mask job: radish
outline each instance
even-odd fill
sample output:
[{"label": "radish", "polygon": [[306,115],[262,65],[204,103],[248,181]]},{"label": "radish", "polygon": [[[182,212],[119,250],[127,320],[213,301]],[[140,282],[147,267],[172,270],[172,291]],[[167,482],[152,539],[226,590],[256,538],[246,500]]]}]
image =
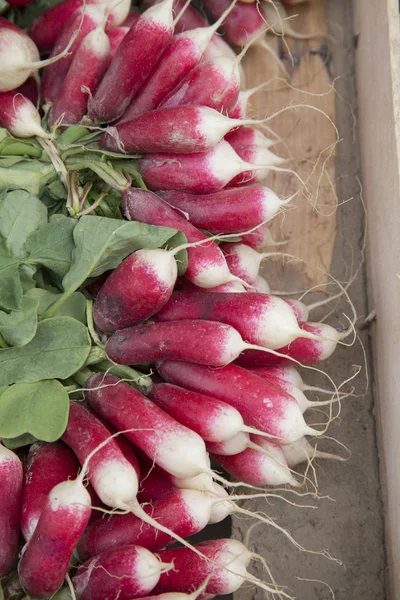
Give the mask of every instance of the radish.
[{"label": "radish", "polygon": [[308,365],[323,361],[330,357],[334,351],[338,342],[343,336],[334,328],[324,323],[299,323],[300,328],[319,337],[313,338],[297,338],[289,345],[279,349],[279,353],[289,357],[287,358],[253,350],[246,350],[239,358],[237,362],[243,366],[274,366],[291,363],[291,358],[304,365]]},{"label": "radish", "polygon": [[196,433],[178,423],[139,392],[127,384],[112,376],[101,374],[96,374],[90,378],[86,384],[86,397],[93,410],[116,427],[120,431],[127,431],[124,435],[150,457],[157,464],[176,477],[185,478],[193,477],[202,473],[210,473],[204,442]]},{"label": "radish", "polygon": [[116,119],[121,115],[149,77],[156,66],[164,50],[171,40],[173,33],[172,10],[172,0],[163,0],[163,2],[147,9],[134,24],[119,46],[108,70],[101,82],[94,96],[89,102],[89,116],[95,123],[107,123]]},{"label": "radish", "polygon": [[91,498],[83,484],[83,478],[87,469],[85,467],[77,479],[62,482],[53,487],[45,499],[39,519],[33,534],[23,549],[22,556],[18,565],[19,578],[23,588],[28,595],[37,598],[48,598],[54,595],[61,586],[69,568],[73,552],[83,532],[89,521],[91,513]]},{"label": "radish", "polygon": [[233,178],[228,184],[229,187],[233,187],[255,183],[263,181],[268,176],[270,167],[284,164],[287,160],[276,155],[263,145],[258,145],[240,144],[230,141],[231,145],[240,158],[245,161],[254,165],[268,165],[263,169],[245,171]]},{"label": "radish", "polygon": [[314,391],[320,393],[332,395],[332,392],[323,388],[313,386],[309,386],[304,383],[300,374],[294,366],[290,365],[281,365],[274,367],[258,367],[252,368],[252,372],[259,372],[258,374],[262,377],[264,372],[265,374],[270,375],[293,385],[302,391]]},{"label": "radish", "polygon": [[[209,27],[209,23],[206,18],[203,17],[193,5],[189,4],[175,24],[175,34],[201,27]],[[207,60],[222,56],[235,59],[236,55],[232,49],[222,38],[217,32],[212,37],[203,55],[203,60]],[[174,5],[175,12],[178,13],[185,5],[185,0],[175,0]]]},{"label": "radish", "polygon": [[51,66],[61,59],[65,60],[71,45],[74,41],[72,34],[65,45],[60,49],[60,53],[56,53],[49,59],[41,61],[38,49],[32,39],[18,27],[14,25],[2,17],[0,17],[0,51],[2,56],[2,60],[0,68],[0,92],[5,92],[13,90],[23,84],[31,75],[47,65]]},{"label": "radish", "polygon": [[38,107],[39,93],[39,86],[40,82],[36,81],[34,77],[30,77],[30,78],[26,80],[23,84],[14,90],[15,93],[19,93],[30,101],[34,106]]},{"label": "radish", "polygon": [[[256,38],[266,27],[266,21],[256,3],[246,4],[239,1],[234,9],[225,20],[223,25],[223,29],[227,39],[232,43],[238,46],[244,46],[250,41]],[[222,12],[226,10],[226,6],[229,6],[230,0],[205,0],[205,6],[214,18],[219,18]]]},{"label": "radish", "polygon": [[276,486],[288,484],[295,486],[300,485],[292,476],[289,469],[282,450],[278,447],[266,442],[269,445],[270,457],[263,452],[253,448],[247,448],[243,451],[237,454],[231,455],[213,455],[213,458],[230,474],[236,479],[255,486],[260,486],[269,485]]},{"label": "radish", "polygon": [[[151,192],[131,187],[122,194],[122,205],[125,216],[130,220],[156,225],[172,227],[183,232],[189,242],[195,243],[203,240],[207,240],[207,236],[190,224],[183,215],[172,207],[166,202]],[[211,288],[219,285],[237,280],[229,271],[222,253],[212,240],[206,243],[187,248],[188,256],[188,266],[185,275],[191,282],[200,287]]]},{"label": "radish", "polygon": [[233,69],[234,62],[225,56],[221,56],[207,61],[202,62],[189,72],[165,98],[159,105],[159,108],[165,108],[186,105],[198,105],[205,106],[223,112],[228,109],[236,102],[240,88],[240,72]]},{"label": "radish", "polygon": [[159,580],[161,574],[172,567],[171,563],[164,563],[148,550],[139,546],[132,545],[130,546],[101,554],[88,561],[79,568],[72,581],[77,600],[104,600],[108,598],[117,598],[121,600],[127,600],[141,596],[145,596],[152,591]]},{"label": "radish", "polygon": [[107,36],[109,40],[110,46],[110,51],[108,65],[109,66],[115,54],[117,49],[122,41],[129,31],[130,26],[125,25],[123,26],[115,27],[107,31]]},{"label": "radish", "polygon": [[[215,293],[226,292],[232,293],[233,292],[237,292],[242,293],[247,291],[242,284],[238,281],[232,281],[232,282],[211,288],[208,288],[207,291]],[[199,292],[204,290],[197,286],[184,277],[178,277],[176,285],[174,290],[181,291],[188,291]]]},{"label": "radish", "polygon": [[[174,541],[172,537],[143,522],[140,518],[130,514],[125,515],[115,515],[107,519],[96,520],[86,531],[79,544],[77,551],[80,560],[85,561],[96,555],[134,544],[140,545],[153,552],[162,548]],[[146,513],[166,527],[182,537],[188,537],[197,533],[205,528],[210,518],[211,499],[200,492],[195,490],[177,490],[145,507]]]},{"label": "radish", "polygon": [[[136,471],[125,457],[115,440],[110,436],[107,428],[87,409],[76,403],[71,403],[68,425],[62,439],[71,446],[82,465],[89,460],[89,480],[101,501],[108,506],[131,512],[157,529],[172,536],[175,540],[191,547],[183,538],[164,527],[147,514],[139,504],[137,500],[137,495],[139,483]],[[198,438],[197,448],[191,448],[193,457],[202,450],[207,464],[204,442],[195,434],[176,423],[176,435],[185,433],[187,438],[191,439],[193,446],[193,438]],[[101,382],[105,380],[106,386],[109,379],[119,382],[116,378],[100,374],[90,379],[89,384],[93,380]],[[140,423],[141,435],[152,437],[148,431],[142,431],[147,425]],[[145,403],[152,403],[138,392],[136,393],[144,399]],[[136,432],[128,432],[127,436],[130,440]],[[89,395],[96,395],[96,391],[91,390]],[[121,388],[119,383],[117,393],[121,394]],[[99,411],[101,417],[106,418],[105,414]],[[175,422],[170,418],[171,425],[175,426]],[[106,390],[108,394],[112,393],[111,388]],[[135,419],[140,416],[137,409]],[[210,468],[203,469],[209,473]],[[136,392],[128,385],[129,390]],[[197,465],[191,465],[195,470]],[[115,426],[114,421],[110,420]]]},{"label": "radish", "polygon": [[[212,149],[232,129],[241,125],[262,123],[263,120],[254,120],[232,119],[207,106],[178,105],[171,107],[155,109],[138,116],[124,115],[123,120],[107,129],[101,140],[101,147],[116,152],[137,153],[144,153],[171,152],[175,154],[200,153]],[[242,146],[241,152],[244,158],[237,152],[243,163],[252,164],[255,170],[262,173],[263,178],[268,168],[279,164],[284,161],[264,148]],[[254,177],[262,177],[255,172]],[[250,178],[245,171],[243,176]]]},{"label": "radish", "polygon": [[240,432],[235,436],[230,439],[224,441],[218,442],[207,442],[206,445],[207,451],[212,454],[219,454],[224,456],[228,456],[238,454],[248,448],[250,443],[250,435],[244,432]]},{"label": "radish", "polygon": [[200,61],[204,52],[213,36],[227,15],[231,11],[234,4],[232,3],[213,26],[198,28],[183,32],[173,37],[171,42],[164,52],[156,69],[147,83],[124,114],[121,121],[128,121],[157,108],[161,102]]},{"label": "radish", "polygon": [[[272,349],[244,342],[240,334],[233,326],[217,321],[192,319],[185,320],[150,323],[119,330],[110,337],[106,345],[106,351],[110,360],[118,364],[134,365],[163,360],[176,360],[191,362],[212,367],[223,367],[236,360],[245,349],[255,349],[269,353],[274,351]],[[264,334],[262,324],[250,322],[248,329],[255,335]],[[265,328],[265,339],[269,340],[270,330],[268,324]],[[240,297],[247,298],[250,294],[240,294]],[[210,294],[215,298],[221,294]],[[196,292],[193,296],[199,296]]]},{"label": "radish", "polygon": [[[172,189],[181,190],[202,194],[215,192],[220,190],[224,187],[238,174],[250,170],[264,169],[266,165],[253,165],[242,160],[236,153],[227,141],[221,141],[208,151],[189,154],[180,154],[164,152],[149,154],[137,162],[138,168],[146,185],[155,191]],[[271,166],[271,170],[287,172],[287,170]]]},{"label": "radish", "polygon": [[86,112],[88,99],[95,91],[106,69],[110,52],[110,42],[101,25],[86,35],[76,52],[63,82],[51,108],[50,115],[50,124],[54,125],[57,122],[61,121],[61,125],[72,125],[80,123]]},{"label": "radish", "polygon": [[25,138],[36,136],[44,138],[48,138],[48,135],[41,126],[41,119],[38,111],[31,101],[15,90],[6,92],[0,92],[0,126],[6,128],[13,136]]},{"label": "radish", "polygon": [[292,383],[281,379],[268,373],[268,367],[249,368],[250,371],[261,377],[281,389],[285,391],[294,397],[298,403],[301,410],[304,412],[308,409],[313,408],[317,408],[326,405],[330,405],[334,402],[338,401],[341,396],[324,401],[310,401],[299,388]]},{"label": "radish", "polygon": [[172,293],[177,276],[177,266],[173,254],[161,249],[142,249],[135,252],[125,259],[111,274],[101,288],[96,298],[93,309],[94,322],[99,329],[106,332],[111,332],[135,324],[152,316],[167,302]]},{"label": "radish", "polygon": [[[47,52],[52,50],[62,30],[69,19],[82,5],[82,0],[65,0],[53,6],[52,6],[40,16],[36,17],[28,29],[28,33],[30,37],[37,46],[41,52]],[[85,3],[91,5],[91,1]]]},{"label": "radish", "polygon": [[[105,15],[105,9],[104,5],[88,5],[74,12],[70,18],[65,24],[49,57],[54,57],[63,50],[69,43],[70,47],[68,54],[63,60],[47,66],[43,72],[41,90],[44,100],[48,102],[54,102],[59,93],[74,57],[82,42],[89,33],[102,25]],[[71,46],[71,40],[74,40]]]},{"label": "radish", "polygon": [[[277,141],[268,138],[261,132],[253,127],[241,126],[226,134],[225,140],[229,142],[233,148],[244,146],[256,146],[263,147],[267,149]],[[232,118],[246,118],[240,114],[238,117],[232,117],[230,110],[228,115]],[[241,92],[242,95],[245,92]]]},{"label": "radish", "polygon": [[[137,7],[133,5],[131,5],[128,15],[122,24],[123,27],[130,28],[137,22],[140,17],[141,13]],[[113,31],[113,29],[112,28],[109,32]]]},{"label": "radish", "polygon": [[283,443],[290,443],[306,435],[319,435],[316,431],[306,425],[299,407],[296,401],[293,397],[254,374],[236,365],[231,365],[218,369],[212,369],[205,366],[175,361],[163,361],[157,369],[162,378],[166,381],[193,391],[219,399],[236,408],[241,414],[246,425],[250,426],[276,437]]},{"label": "radish", "polygon": [[305,437],[304,437],[291,444],[282,446],[282,450],[289,467],[293,468],[299,464],[307,461],[310,459],[318,459],[318,458],[335,460],[340,461],[345,461],[346,459],[334,454],[323,452],[318,450],[309,443]]},{"label": "radish", "polygon": [[276,242],[273,238],[270,231],[268,225],[264,223],[256,229],[250,233],[245,233],[240,235],[242,243],[246,245],[259,252],[261,252],[269,246],[273,245],[286,243],[285,241],[281,242]]},{"label": "radish", "polygon": [[[196,227],[215,233],[235,233],[252,228],[274,217],[287,202],[280,200],[276,194],[268,188],[259,185],[232,189],[224,189],[218,192],[200,195],[176,190],[162,191],[159,194],[165,201],[187,214],[190,222]],[[224,243],[221,248],[228,249],[231,245],[237,248],[238,244]],[[254,282],[244,279],[250,283]]]},{"label": "radish", "polygon": [[255,291],[259,293],[271,294],[271,290],[269,285],[267,281],[262,276],[258,275],[257,276],[255,280],[252,285]]},{"label": "radish", "polygon": [[46,497],[53,487],[64,481],[76,478],[78,471],[79,465],[75,455],[68,447],[59,442],[49,443],[34,443],[29,450],[24,469],[24,480],[22,492],[21,529],[26,542],[32,537],[41,513]]},{"label": "radish", "polygon": [[[278,593],[259,580],[247,573],[244,562],[240,559],[241,555],[245,556],[248,551],[243,546],[243,553],[238,553],[238,545],[236,539],[233,546],[235,550],[231,552],[230,545],[231,540],[212,540],[196,546],[207,559],[202,558],[185,548],[178,548],[162,550],[157,554],[163,562],[173,563],[174,568],[162,574],[153,592],[157,594],[174,591],[189,593],[193,587],[198,587],[207,577],[211,575],[205,591],[209,594],[224,595],[235,592],[245,581],[249,581],[268,591]],[[280,591],[283,596],[288,597],[284,592]]]},{"label": "radish", "polygon": [[21,492],[23,479],[23,474],[22,463],[16,454],[0,444],[0,487],[1,491],[0,498],[0,578],[8,573],[16,562],[19,542]]},{"label": "radish", "polygon": [[271,349],[277,349],[289,344],[298,337],[302,336],[314,338],[312,334],[304,332],[300,327],[290,306],[279,297],[255,292],[246,294],[224,293],[216,294],[205,291],[201,292],[175,292],[161,310],[155,316],[156,321],[169,322],[183,320],[187,322],[191,320],[203,319],[227,324],[235,328],[247,343]]},{"label": "radish", "polygon": [[256,433],[263,433],[245,425],[240,414],[235,408],[220,400],[182,388],[178,386],[166,383],[160,383],[153,385],[149,395],[150,399],[171,416],[200,435],[206,442],[226,442],[245,432]]}]

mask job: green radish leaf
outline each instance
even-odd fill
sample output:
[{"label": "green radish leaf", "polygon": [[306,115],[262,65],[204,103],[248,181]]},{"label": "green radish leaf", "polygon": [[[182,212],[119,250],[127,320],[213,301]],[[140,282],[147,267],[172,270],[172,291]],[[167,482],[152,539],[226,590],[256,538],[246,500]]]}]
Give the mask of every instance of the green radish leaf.
[{"label": "green radish leaf", "polygon": [[[177,263],[178,273],[181,277],[185,273],[188,266],[188,255],[186,249],[184,249],[175,254],[175,259]],[[187,243],[187,239],[185,235],[179,230],[173,237],[169,239],[167,243],[164,247],[170,250],[179,246],[183,245]]]},{"label": "green radish leaf", "polygon": [[99,276],[106,271],[117,267],[123,259],[136,250],[144,247],[149,248],[157,248],[162,246],[177,233],[175,229],[154,226],[131,221],[132,222],[96,216],[82,216],[75,228],[73,235],[75,243],[75,248],[72,254],[72,267],[63,280],[64,291],[75,290],[83,284],[87,278]]},{"label": "green radish leaf", "polygon": [[22,300],[23,292],[19,271],[19,259],[12,257],[4,239],[0,238],[0,306],[7,310],[15,310],[19,309]]},{"label": "green radish leaf", "polygon": [[43,187],[53,178],[57,176],[53,167],[51,164],[46,164],[36,160],[26,160],[21,157],[10,157],[8,158],[0,159],[0,191],[7,189],[22,189],[27,191],[36,196],[38,196]]},{"label": "green radish leaf", "polygon": [[[46,379],[56,378],[63,379],[69,377],[83,366],[91,349],[91,345],[87,328],[81,323],[71,317],[55,317],[40,322],[35,336],[28,344],[20,348],[9,348],[0,350],[0,386],[16,383],[36,382]],[[4,437],[14,437],[9,435]]]},{"label": "green radish leaf", "polygon": [[[80,292],[75,292],[55,311],[54,316],[66,316],[71,317],[84,324],[86,324],[86,297]],[[63,294],[56,294],[44,289],[37,288],[31,291],[26,295],[38,302],[38,314],[41,315],[46,312],[46,310]]]},{"label": "green radish leaf", "polygon": [[63,278],[69,270],[71,265],[72,253],[74,247],[73,234],[74,229],[77,223],[74,219],[61,215],[54,215],[50,218],[49,222],[32,233],[29,237],[26,243],[26,248],[29,254],[29,263],[34,264],[39,264],[46,267]]},{"label": "green radish leaf", "polygon": [[7,313],[0,310],[0,333],[6,342],[11,346],[21,347],[29,343],[36,334],[38,319],[38,300],[28,294],[23,297],[20,309]]},{"label": "green radish leaf", "polygon": [[57,440],[64,432],[67,424],[69,411],[69,399],[68,394],[64,387],[59,381],[53,379],[32,383],[11,385],[0,397],[0,437],[10,439],[28,433],[40,440],[51,442]]},{"label": "green radish leaf", "polygon": [[[2,441],[6,447],[12,450],[18,448],[25,446],[30,445],[36,441],[35,437],[28,433],[9,439],[3,439]],[[1,600],[1,594],[0,599]]]},{"label": "green radish leaf", "polygon": [[29,235],[41,226],[47,224],[47,209],[40,200],[26,191],[22,190],[16,190],[8,193],[3,197],[0,203],[0,233],[6,241],[6,243],[13,256],[21,258],[26,257],[25,243]]},{"label": "green radish leaf", "polygon": [[20,275],[20,278],[23,290],[24,293],[36,287],[36,282],[34,278],[37,272],[37,268],[36,265],[32,266],[24,264],[22,264],[19,271]]}]

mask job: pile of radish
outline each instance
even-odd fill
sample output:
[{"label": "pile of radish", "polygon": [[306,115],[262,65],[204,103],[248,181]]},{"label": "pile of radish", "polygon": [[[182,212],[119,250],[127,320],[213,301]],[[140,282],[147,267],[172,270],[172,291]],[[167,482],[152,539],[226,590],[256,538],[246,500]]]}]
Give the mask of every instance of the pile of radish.
[{"label": "pile of radish", "polygon": [[[129,0],[61,0],[42,10],[40,2],[15,0],[0,21],[0,488],[0,593],[6,598],[101,600],[148,598],[175,600],[230,594],[247,582],[264,590],[272,597],[291,598],[281,586],[255,578],[247,569],[252,560],[264,560],[236,540],[222,539],[193,543],[190,537],[236,512],[251,515],[238,501],[288,493],[305,483],[296,466],[320,458],[339,458],[318,450],[313,441],[325,431],[307,423],[307,409],[332,405],[341,398],[331,379],[326,390],[305,385],[296,367],[322,362],[330,356],[344,335],[329,325],[309,319],[310,308],[300,301],[273,295],[259,271],[271,240],[268,224],[291,199],[280,199],[264,182],[270,172],[287,172],[268,139],[245,112],[252,90],[241,90],[241,62],[250,42],[266,44],[266,31],[297,36],[285,24],[282,4],[265,0],[260,4],[208,0],[204,3],[213,25],[189,2],[178,0],[145,1],[143,6],[131,8]],[[327,400],[306,398],[306,392],[329,395]],[[253,515],[267,525],[276,526],[271,517]],[[225,40],[244,48],[238,56]]]}]

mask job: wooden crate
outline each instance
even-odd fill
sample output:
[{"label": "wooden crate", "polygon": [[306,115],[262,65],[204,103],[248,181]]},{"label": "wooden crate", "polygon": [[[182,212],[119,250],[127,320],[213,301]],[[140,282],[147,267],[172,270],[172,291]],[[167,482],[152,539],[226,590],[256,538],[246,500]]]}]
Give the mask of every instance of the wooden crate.
[{"label": "wooden crate", "polygon": [[[319,31],[328,34],[316,40],[272,40],[273,45],[288,71],[290,87],[286,84],[280,66],[259,49],[252,49],[245,61],[247,87],[275,78],[268,90],[255,96],[255,116],[262,117],[286,105],[309,104],[325,112],[337,127],[340,143],[335,144],[335,131],[330,121],[319,112],[304,108],[288,111],[269,123],[285,142],[275,147],[276,153],[299,158],[291,163],[302,178],[306,180],[315,202],[300,196],[294,201],[295,207],[274,223],[273,232],[277,239],[292,239],[287,245],[277,249],[302,257],[306,263],[294,261],[285,264],[278,258],[265,264],[264,273],[275,289],[328,289],[329,273],[344,283],[357,274],[348,291],[357,311],[357,342],[351,347],[340,347],[325,368],[337,382],[349,375],[354,364],[364,368],[355,384],[355,397],[343,402],[341,414],[328,433],[350,448],[353,457],[346,463],[320,463],[318,475],[320,493],[332,497],[336,502],[320,501],[318,510],[296,509],[276,500],[273,507],[249,501],[246,506],[266,511],[308,548],[315,550],[325,548],[342,561],[342,566],[315,555],[297,552],[272,528],[260,527],[251,535],[257,551],[266,556],[279,583],[288,584],[298,600],[323,600],[332,598],[330,586],[337,600],[379,600],[400,598],[400,577],[398,569],[400,554],[400,534],[395,512],[400,503],[400,472],[397,468],[396,426],[400,425],[396,394],[400,370],[397,366],[395,339],[400,327],[399,277],[400,263],[397,257],[400,237],[399,208],[398,128],[397,117],[399,102],[393,92],[400,75],[398,60],[399,41],[397,0],[353,0],[318,0],[294,7],[291,13],[299,15],[292,25],[300,32]],[[269,176],[268,185],[283,196],[288,196],[299,187],[294,176]],[[342,301],[328,321],[335,326],[346,323],[342,313],[351,314],[348,304]],[[249,523],[233,518],[233,534],[242,539]],[[252,593],[245,587],[236,594],[236,599],[262,598],[262,591]],[[320,154],[326,161],[323,169],[311,175],[310,166]],[[376,323],[369,323],[367,317],[375,308],[378,316]],[[315,374],[303,370],[304,380],[312,383]],[[337,452],[337,447],[325,440],[324,447]],[[369,238],[365,248],[366,220],[369,224]],[[310,294],[306,300],[321,298],[321,294]],[[262,578],[262,568],[252,571]],[[382,451],[378,467],[378,443]],[[388,534],[384,538],[384,515]],[[323,311],[315,316],[316,320],[324,315]],[[320,386],[324,380],[315,376]]]}]

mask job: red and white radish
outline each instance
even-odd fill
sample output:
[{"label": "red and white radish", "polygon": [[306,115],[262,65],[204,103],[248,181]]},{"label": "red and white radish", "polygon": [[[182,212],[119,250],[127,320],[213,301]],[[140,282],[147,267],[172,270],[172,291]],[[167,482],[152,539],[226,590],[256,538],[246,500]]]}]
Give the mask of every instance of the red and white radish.
[{"label": "red and white radish", "polygon": [[298,465],[311,459],[319,459],[317,458],[341,461],[345,461],[346,459],[339,456],[321,451],[311,445],[305,437],[304,437],[291,444],[282,446],[282,450],[289,467],[293,468]]},{"label": "red and white radish", "polygon": [[132,325],[153,316],[167,302],[171,295],[177,278],[177,267],[175,259],[172,253],[161,249],[141,249],[127,257],[111,274],[101,288],[96,298],[93,308],[93,315],[96,326],[102,331],[109,332]]},{"label": "red and white radish", "polygon": [[19,540],[21,500],[21,494],[23,479],[23,470],[21,461],[15,453],[4,446],[0,444],[0,487],[1,491],[0,496],[0,577],[7,575],[16,562],[18,550]]},{"label": "red and white radish", "polygon": [[252,369],[253,371],[260,370],[260,376],[262,376],[264,369],[268,369],[266,373],[293,385],[302,391],[314,391],[320,393],[332,395],[332,391],[322,388],[314,386],[310,386],[304,383],[302,378],[299,372],[294,366],[290,365],[282,365],[274,367],[257,367]]},{"label": "red and white radish", "polygon": [[110,46],[110,51],[108,65],[112,62],[111,61],[115,54],[117,49],[122,41],[129,31],[129,26],[118,26],[120,27],[115,27],[107,31],[107,36],[109,40]]},{"label": "red and white radish", "polygon": [[145,11],[131,28],[119,46],[107,72],[103,78],[94,96],[89,101],[89,116],[95,123],[107,123],[115,120],[121,115],[149,77],[156,66],[163,52],[171,40],[173,32],[172,0],[164,0],[160,4],[156,4]]},{"label": "red and white radish", "polygon": [[[223,29],[227,39],[232,43],[238,46],[244,46],[250,41],[255,39],[262,31],[266,29],[266,22],[261,10],[259,10],[258,5],[254,3],[247,4],[247,3],[238,2],[233,10],[223,23]],[[229,6],[230,0],[205,0],[205,5],[214,18],[219,18],[223,11]]]},{"label": "red and white radish", "polygon": [[91,513],[91,499],[82,482],[82,474],[77,479],[60,483],[54,486],[46,498],[39,519],[33,534],[23,549],[22,556],[18,565],[19,578],[23,588],[28,595],[35,598],[48,598],[54,595],[61,586],[68,571],[74,550],[89,521]]},{"label": "red and white radish", "polygon": [[88,561],[79,568],[76,574],[72,579],[72,584],[78,600],[103,600],[107,598],[117,598],[121,600],[127,600],[141,596],[145,596],[152,591],[159,580],[161,573],[172,568],[172,564],[164,563],[148,550],[139,546],[132,545],[123,548],[101,554]]},{"label": "red and white radish", "polygon": [[15,90],[6,92],[0,92],[0,126],[6,128],[13,136],[25,138],[36,136],[43,138],[49,137],[41,125],[41,120],[40,115],[34,104],[20,93]]},{"label": "red and white radish", "polygon": [[73,41],[72,34],[62,48],[49,59],[41,61],[38,49],[32,39],[18,27],[2,17],[0,17],[0,51],[2,58],[0,69],[0,92],[5,92],[13,90],[23,84],[31,75],[47,65],[52,65],[61,59],[66,60],[66,56]]},{"label": "red and white radish", "polygon": [[40,516],[46,497],[53,487],[64,481],[76,478],[79,468],[79,464],[75,455],[68,447],[59,442],[49,443],[40,442],[30,446],[24,469],[24,482],[22,492],[21,527],[24,538],[27,542],[32,536]]},{"label": "red and white radish", "polygon": [[[89,33],[102,25],[105,17],[105,5],[90,5],[79,9],[73,13],[69,20],[65,24],[49,57],[54,57],[64,50],[73,41],[67,56],[61,61],[54,62],[45,68],[42,78],[41,90],[44,100],[48,102],[54,102],[59,93],[72,62],[75,55],[82,42]],[[90,70],[90,65],[85,68]]]},{"label": "red and white radish", "polygon": [[255,280],[252,285],[255,291],[259,293],[270,294],[271,290],[269,285],[265,278],[259,275],[258,274]]},{"label": "red and white radish", "polygon": [[276,437],[280,443],[290,443],[306,435],[315,435],[319,433],[306,425],[300,409],[296,401],[293,397],[272,385],[256,375],[236,365],[231,365],[218,369],[213,369],[206,366],[176,361],[164,361],[158,367],[158,372],[165,381],[178,385],[190,390],[217,398],[235,407],[241,414],[246,425],[250,426]]},{"label": "red and white radish", "polygon": [[[138,161],[138,168],[147,186],[153,190],[182,190],[202,194],[206,194],[218,191],[225,187],[236,175],[249,170],[265,169],[266,165],[254,165],[243,161],[226,141],[221,141],[209,150],[204,152],[194,152],[190,154],[179,154],[164,152],[148,154]],[[288,171],[277,167],[271,167],[271,170]]]},{"label": "red and white radish", "polygon": [[125,216],[130,220],[161,226],[168,226],[182,231],[190,243],[205,241],[205,243],[187,248],[188,256],[188,265],[185,275],[191,282],[200,287],[212,288],[222,284],[237,280],[229,271],[222,253],[212,240],[207,241],[207,236],[190,224],[182,214],[156,195],[148,191],[134,188],[130,188],[122,194],[122,204]]},{"label": "red and white radish", "polygon": [[121,122],[128,121],[157,108],[162,101],[199,62],[210,41],[227,14],[232,10],[232,6],[228,6],[226,11],[221,15],[219,20],[212,26],[198,28],[183,32],[173,37],[172,41],[163,54],[156,69],[147,83],[121,118]]},{"label": "red and white radish", "polygon": [[248,343],[271,349],[277,349],[289,344],[299,336],[309,337],[311,335],[300,328],[293,310],[285,301],[276,296],[253,292],[245,294],[225,293],[216,294],[204,291],[202,292],[175,292],[155,317],[156,321],[168,322],[182,320],[186,321],[201,319],[227,324],[235,328]]},{"label": "red and white radish", "polygon": [[[260,185],[244,187],[234,189],[226,189],[210,194],[195,194],[176,190],[162,191],[158,194],[170,204],[181,210],[188,215],[188,219],[194,226],[215,233],[235,233],[250,229],[274,217],[287,202],[280,200],[276,194],[268,188]],[[235,247],[239,244],[224,243],[221,248]],[[244,279],[250,283],[254,282]]]},{"label": "red and white radish", "polygon": [[93,95],[106,69],[110,52],[110,44],[109,39],[101,26],[88,33],[81,43],[74,56],[64,80],[51,108],[50,115],[50,125],[62,120],[62,124],[70,125],[79,124],[86,113],[88,98]]}]

